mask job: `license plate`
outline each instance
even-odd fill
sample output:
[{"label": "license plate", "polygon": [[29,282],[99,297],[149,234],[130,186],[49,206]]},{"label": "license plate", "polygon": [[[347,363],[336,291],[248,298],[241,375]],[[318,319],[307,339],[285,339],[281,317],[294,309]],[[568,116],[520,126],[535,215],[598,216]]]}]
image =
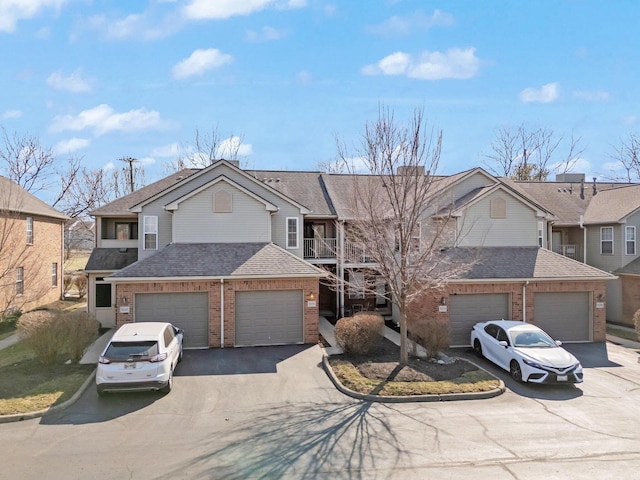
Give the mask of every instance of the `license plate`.
[{"label": "license plate", "polygon": [[135,369],[136,367],[136,363],[125,363],[124,365],[124,369]]},{"label": "license plate", "polygon": [[566,381],[568,380],[568,376],[566,375],[558,375],[557,377],[557,381],[562,382],[562,381]]}]

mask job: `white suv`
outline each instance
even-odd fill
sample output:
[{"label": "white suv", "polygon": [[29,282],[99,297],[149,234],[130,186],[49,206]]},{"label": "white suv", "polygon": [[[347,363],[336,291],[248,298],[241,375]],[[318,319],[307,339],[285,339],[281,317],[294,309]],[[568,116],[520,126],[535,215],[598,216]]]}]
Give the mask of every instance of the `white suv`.
[{"label": "white suv", "polygon": [[183,351],[183,331],[169,323],[155,322],[141,322],[122,325],[114,334],[100,357],[96,374],[96,387],[99,395],[111,391],[159,390],[166,393],[171,390],[173,382],[173,372],[178,362],[182,359]]}]

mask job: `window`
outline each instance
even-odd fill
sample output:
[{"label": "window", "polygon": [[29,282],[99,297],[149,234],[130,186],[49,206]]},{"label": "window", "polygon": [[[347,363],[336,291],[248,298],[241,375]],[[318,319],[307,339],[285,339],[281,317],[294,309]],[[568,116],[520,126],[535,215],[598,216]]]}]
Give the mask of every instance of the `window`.
[{"label": "window", "polygon": [[626,255],[636,255],[636,235],[635,226],[625,226],[625,241],[626,249],[625,251]]},{"label": "window", "polygon": [[351,272],[349,278],[349,299],[364,299],[364,273],[360,272]]},{"label": "window", "polygon": [[298,245],[298,217],[287,217],[286,222],[286,229],[287,227],[286,236],[286,249],[295,249],[299,248]]},{"label": "window", "polygon": [[493,198],[490,203],[490,214],[491,218],[498,219],[505,219],[507,215],[506,214],[506,200],[502,198]]},{"label": "window", "polygon": [[131,223],[122,223],[116,222],[115,226],[116,232],[116,240],[124,240],[137,239],[138,237],[137,233],[138,228],[138,224],[133,222]]},{"label": "window", "polygon": [[220,190],[214,194],[214,213],[232,213],[232,194],[225,190]]},{"label": "window", "polygon": [[157,249],[158,241],[158,216],[144,216],[144,221],[143,225],[144,229],[144,250],[153,250]]},{"label": "window", "polygon": [[56,287],[58,284],[58,264],[56,263],[52,263],[52,268],[51,272],[52,276],[52,287]]},{"label": "window", "polygon": [[600,231],[601,243],[601,254],[606,255],[613,255],[613,227],[601,227]]},{"label": "window", "polygon": [[29,244],[33,244],[33,217],[26,217],[26,243]]},{"label": "window", "polygon": [[16,294],[21,296],[24,292],[24,268],[19,266],[16,270]]},{"label": "window", "polygon": [[543,222],[539,221],[541,222],[538,222],[538,243],[539,247],[543,247],[544,243],[544,231]]}]

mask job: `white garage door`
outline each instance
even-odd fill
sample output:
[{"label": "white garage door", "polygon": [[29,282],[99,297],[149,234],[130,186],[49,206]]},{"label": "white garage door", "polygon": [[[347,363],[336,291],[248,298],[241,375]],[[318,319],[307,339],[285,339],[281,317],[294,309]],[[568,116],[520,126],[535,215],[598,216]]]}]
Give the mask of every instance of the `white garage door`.
[{"label": "white garage door", "polygon": [[555,339],[568,342],[591,341],[592,319],[590,305],[590,292],[565,292],[563,293],[534,293],[534,323]]},{"label": "white garage door", "polygon": [[509,298],[509,294],[499,294],[467,294],[449,295],[450,342],[451,346],[466,346],[470,344],[470,336],[471,328],[475,323],[490,320],[510,319]]},{"label": "white garage door", "polygon": [[135,322],[142,322],[156,321],[163,322],[169,322],[184,330],[184,348],[201,348],[209,346],[208,333],[208,293],[149,293],[149,294],[135,294]]},{"label": "white garage door", "polygon": [[302,290],[292,290],[290,291],[256,291],[236,292],[236,303],[235,308],[236,318],[235,331],[235,346],[279,345],[285,344],[303,343],[303,297]]}]

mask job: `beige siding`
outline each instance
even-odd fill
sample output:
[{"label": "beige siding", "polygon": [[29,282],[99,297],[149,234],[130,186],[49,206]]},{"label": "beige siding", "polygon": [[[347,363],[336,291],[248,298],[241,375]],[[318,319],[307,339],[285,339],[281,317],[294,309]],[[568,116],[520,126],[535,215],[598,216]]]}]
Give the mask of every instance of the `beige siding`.
[{"label": "beige siding", "polygon": [[603,256],[600,252],[601,245],[600,240],[601,225],[589,225],[587,228],[587,263],[595,267],[608,272],[614,271],[622,266],[622,258],[624,251],[622,250],[623,238],[621,241],[621,236],[623,236],[623,230],[619,224],[615,225],[602,225],[604,226],[613,226],[613,255],[607,254]]},{"label": "beige siding", "polygon": [[497,181],[490,179],[485,175],[478,172],[461,182],[452,189],[454,198],[460,198],[472,191],[479,188],[495,184]]},{"label": "beige siding", "polygon": [[[458,220],[458,246],[538,246],[537,225],[538,221],[535,211],[526,205],[510,196],[500,192],[484,198],[467,209],[463,217]],[[506,202],[506,218],[502,219],[490,218],[491,202],[492,198],[503,198]]]},{"label": "beige siding", "polygon": [[[165,246],[172,242],[172,218],[171,214],[163,209],[164,202],[156,201],[144,207],[143,212],[139,214],[139,239],[138,258],[142,259],[154,254]],[[144,216],[158,216],[158,250],[144,250]]]},{"label": "beige siding", "polygon": [[[225,182],[219,182],[211,187],[180,203],[173,217],[174,243],[228,243],[251,242],[271,242],[270,212],[266,210],[265,204],[253,198],[246,193]],[[225,190],[232,194],[232,213],[217,213],[213,212],[214,197],[216,193]]]},{"label": "beige siding", "polygon": [[620,323],[624,322],[623,314],[622,291],[622,282],[621,278],[606,281],[606,315],[607,321],[616,322]]}]

